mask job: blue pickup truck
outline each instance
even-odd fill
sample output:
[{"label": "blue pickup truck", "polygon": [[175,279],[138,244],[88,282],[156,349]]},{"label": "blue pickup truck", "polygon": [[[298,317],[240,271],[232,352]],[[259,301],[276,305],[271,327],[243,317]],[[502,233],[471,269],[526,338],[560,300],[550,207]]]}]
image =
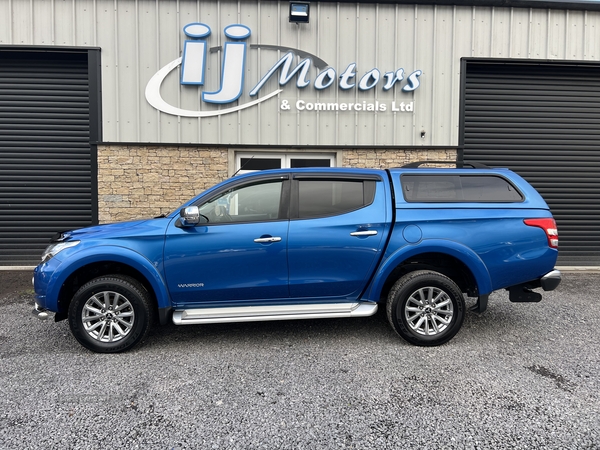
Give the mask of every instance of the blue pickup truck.
[{"label": "blue pickup truck", "polygon": [[432,346],[446,343],[460,330],[465,314],[465,296],[476,298],[473,310],[484,312],[491,292],[507,288],[512,302],[538,302],[542,295],[532,289],[553,290],[561,281],[561,273],[554,268],[558,250],[557,226],[546,203],[531,185],[511,170],[483,168],[424,168],[417,164],[390,170],[329,168],[284,169],[239,175],[216,185],[169,214],[153,219],[96,226],[57,234],[34,272],[35,314],[44,319],[53,311],[55,320],[68,319],[73,335],[84,347],[97,352],[123,352],[143,340],[153,322],[184,324],[373,316],[381,304],[392,327],[405,340],[415,345]]}]

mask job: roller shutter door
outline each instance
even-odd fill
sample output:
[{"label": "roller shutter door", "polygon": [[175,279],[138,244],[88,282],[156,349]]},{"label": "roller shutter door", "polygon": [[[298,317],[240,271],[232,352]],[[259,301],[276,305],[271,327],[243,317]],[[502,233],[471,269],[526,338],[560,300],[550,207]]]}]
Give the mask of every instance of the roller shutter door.
[{"label": "roller shutter door", "polygon": [[465,161],[478,161],[494,167],[508,167],[527,179],[542,195],[550,206],[558,224],[560,241],[559,264],[575,266],[600,266],[600,65],[591,64],[474,61],[463,61],[464,83],[462,141]]},{"label": "roller shutter door", "polygon": [[52,235],[59,231],[87,226],[93,223],[95,218],[93,195],[92,158],[90,142],[90,95],[87,52],[43,52],[0,49],[0,266],[36,265],[42,252]]}]

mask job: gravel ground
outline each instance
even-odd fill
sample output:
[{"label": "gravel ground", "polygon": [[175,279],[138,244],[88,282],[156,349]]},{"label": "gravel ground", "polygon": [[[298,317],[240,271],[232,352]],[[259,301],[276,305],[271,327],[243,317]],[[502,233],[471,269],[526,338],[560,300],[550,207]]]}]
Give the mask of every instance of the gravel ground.
[{"label": "gravel ground", "polygon": [[144,345],[122,355],[98,355],[81,348],[71,335],[67,323],[41,322],[30,315],[33,294],[29,284],[30,274],[19,274],[22,283],[9,283],[7,274],[0,276],[0,449],[44,448],[219,449],[411,449],[600,449],[600,319],[598,313],[599,274],[567,274],[560,287],[537,304],[511,304],[505,292],[493,293],[486,314],[468,313],[461,332],[448,344],[435,348],[416,348],[405,343],[392,332],[381,313],[371,318],[237,324],[155,328]]}]

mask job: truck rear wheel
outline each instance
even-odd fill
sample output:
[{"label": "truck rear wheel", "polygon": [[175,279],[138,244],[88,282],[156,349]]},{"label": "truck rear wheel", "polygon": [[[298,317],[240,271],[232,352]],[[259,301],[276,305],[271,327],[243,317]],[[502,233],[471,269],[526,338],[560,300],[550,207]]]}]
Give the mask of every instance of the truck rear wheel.
[{"label": "truck rear wheel", "polygon": [[104,353],[115,353],[125,351],[131,348],[141,341],[147,334],[154,317],[154,313],[148,293],[138,281],[130,277],[118,275],[100,277],[92,280],[80,288],[75,295],[69,307],[69,322],[72,333],[81,345],[95,352]]},{"label": "truck rear wheel", "polygon": [[464,320],[465,308],[464,298],[460,289],[451,279],[437,272],[423,270],[409,273],[400,278],[392,288],[388,296],[387,307],[387,317],[394,330],[405,340],[415,345],[424,346],[437,346],[447,342],[458,333]]}]

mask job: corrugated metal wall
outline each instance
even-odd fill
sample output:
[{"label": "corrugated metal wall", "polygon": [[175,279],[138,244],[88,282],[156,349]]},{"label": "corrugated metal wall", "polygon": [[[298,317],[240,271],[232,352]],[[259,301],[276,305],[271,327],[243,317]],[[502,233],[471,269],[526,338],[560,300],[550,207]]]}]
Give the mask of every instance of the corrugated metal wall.
[{"label": "corrugated metal wall", "polygon": [[527,179],[542,195],[550,206],[558,224],[560,241],[559,264],[580,265],[600,265],[600,146],[600,64],[581,66],[545,63],[536,64],[486,60],[488,61],[466,61],[465,101],[464,160],[481,162],[496,167],[509,167]]},{"label": "corrugated metal wall", "polygon": [[[0,44],[98,46],[102,48],[103,74],[103,140],[114,142],[189,142],[243,144],[328,145],[457,145],[461,57],[487,57],[580,60],[600,60],[600,12],[510,8],[338,3],[312,3],[310,25],[288,24],[288,2],[260,1],[71,0],[61,1],[33,0],[1,0],[0,5]],[[158,112],[147,103],[143,92],[148,80],[163,66],[181,55],[184,40],[183,25],[199,21],[209,24],[213,31],[208,43],[213,48],[225,43],[224,27],[233,23],[245,23],[251,30],[250,45],[276,45],[301,49],[319,57],[339,72],[355,61],[359,75],[376,67],[383,72],[403,68],[408,73],[422,69],[421,85],[414,93],[386,92],[379,88],[366,92],[346,91],[331,87],[318,98],[332,97],[338,101],[414,101],[414,112],[338,113],[279,111],[280,99],[318,99],[313,86],[299,90],[292,81],[286,85],[278,100],[273,99],[247,110],[209,119],[177,117]],[[280,56],[272,50],[249,48],[247,82],[240,104],[252,100],[247,93]],[[177,74],[171,73],[163,85],[162,95],[173,105],[193,110],[201,107],[197,88],[178,85]],[[208,59],[207,90],[216,90],[220,80],[221,52],[214,52]],[[263,90],[270,93],[277,85],[272,79]]]}]

